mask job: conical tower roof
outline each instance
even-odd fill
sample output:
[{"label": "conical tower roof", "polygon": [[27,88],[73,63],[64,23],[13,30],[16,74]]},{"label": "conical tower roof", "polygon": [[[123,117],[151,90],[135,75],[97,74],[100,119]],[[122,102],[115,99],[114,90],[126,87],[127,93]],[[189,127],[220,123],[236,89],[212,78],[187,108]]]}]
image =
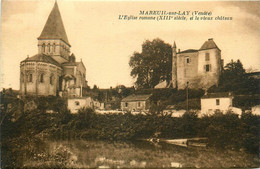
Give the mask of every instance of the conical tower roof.
[{"label": "conical tower roof", "polygon": [[176,48],[176,44],[174,40],[173,48]]},{"label": "conical tower roof", "polygon": [[63,24],[60,12],[58,6],[57,2],[55,2],[54,6],[48,18],[43,30],[41,34],[38,38],[39,39],[60,39],[67,43],[70,47],[70,45],[68,41],[67,35]]}]

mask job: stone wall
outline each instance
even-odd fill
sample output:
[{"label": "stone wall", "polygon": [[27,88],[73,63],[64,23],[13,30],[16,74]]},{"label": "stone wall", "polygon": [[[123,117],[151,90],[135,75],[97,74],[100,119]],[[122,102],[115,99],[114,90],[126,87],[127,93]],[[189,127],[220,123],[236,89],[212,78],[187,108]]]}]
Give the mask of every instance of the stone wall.
[{"label": "stone wall", "polygon": [[138,111],[147,110],[148,108],[148,101],[132,101],[128,102],[121,102],[121,109],[124,111]]},{"label": "stone wall", "polygon": [[182,89],[186,88],[187,84],[187,82],[189,82],[189,86],[193,86],[196,84],[195,79],[197,78],[198,74],[198,54],[197,52],[194,52],[190,53],[183,53],[177,54],[177,79],[178,89]]},{"label": "stone wall", "polygon": [[[209,87],[214,85],[218,85],[220,73],[221,73],[221,51],[218,49],[217,48],[213,49],[203,50],[199,51],[198,64],[198,75],[199,75],[201,80],[200,85],[201,86],[204,88],[209,88]],[[209,71],[206,70],[206,65],[209,65]],[[210,56],[209,57],[209,60],[206,60],[206,55]]]}]

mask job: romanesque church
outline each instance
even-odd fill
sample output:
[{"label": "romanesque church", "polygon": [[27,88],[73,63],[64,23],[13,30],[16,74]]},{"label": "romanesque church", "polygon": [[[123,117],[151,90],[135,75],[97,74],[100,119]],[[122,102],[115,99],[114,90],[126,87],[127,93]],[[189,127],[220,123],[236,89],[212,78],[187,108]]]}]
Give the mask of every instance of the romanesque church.
[{"label": "romanesque church", "polygon": [[38,54],[31,57],[28,57],[20,63],[20,91],[22,95],[27,95],[46,96],[51,95],[68,96],[72,96],[77,97],[82,96],[82,89],[87,86],[86,75],[86,69],[82,61],[77,62],[74,53],[71,54],[70,48],[71,46],[68,40],[61,16],[58,6],[57,2],[55,2],[54,6],[40,35],[38,38]]}]

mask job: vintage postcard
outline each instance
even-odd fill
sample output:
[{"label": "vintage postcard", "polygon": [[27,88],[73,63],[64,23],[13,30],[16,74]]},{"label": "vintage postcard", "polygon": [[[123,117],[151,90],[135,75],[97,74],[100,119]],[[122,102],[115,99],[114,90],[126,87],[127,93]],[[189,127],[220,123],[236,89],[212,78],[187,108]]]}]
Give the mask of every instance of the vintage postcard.
[{"label": "vintage postcard", "polygon": [[1,137],[0,144],[1,168],[152,168],[255,168],[259,167],[260,73],[260,1],[108,1],[74,0],[1,0],[1,53],[0,57],[1,111]]}]

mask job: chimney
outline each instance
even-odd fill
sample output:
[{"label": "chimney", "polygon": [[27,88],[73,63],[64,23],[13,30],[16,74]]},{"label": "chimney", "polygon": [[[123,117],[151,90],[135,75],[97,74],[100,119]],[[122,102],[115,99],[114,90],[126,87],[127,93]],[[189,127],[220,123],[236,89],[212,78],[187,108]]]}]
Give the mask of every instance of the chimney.
[{"label": "chimney", "polygon": [[209,38],[208,41],[213,40],[213,38]]},{"label": "chimney", "polygon": [[178,49],[178,53],[180,53],[180,51],[182,50]]}]

